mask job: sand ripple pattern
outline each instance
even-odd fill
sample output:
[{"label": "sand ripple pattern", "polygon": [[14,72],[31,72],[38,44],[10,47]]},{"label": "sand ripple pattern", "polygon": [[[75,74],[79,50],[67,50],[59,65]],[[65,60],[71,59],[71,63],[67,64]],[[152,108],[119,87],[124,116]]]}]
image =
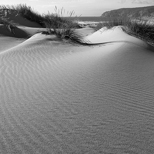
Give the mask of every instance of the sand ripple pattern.
[{"label": "sand ripple pattern", "polygon": [[0,55],[0,153],[5,154],[61,154],[96,154],[100,153],[107,154],[150,154],[154,153],[154,73],[154,53],[136,46],[131,47],[127,44],[124,46],[129,46],[127,50],[122,46],[111,52],[103,52],[111,50],[111,46],[95,47],[81,47],[47,41],[41,43],[15,48]]}]

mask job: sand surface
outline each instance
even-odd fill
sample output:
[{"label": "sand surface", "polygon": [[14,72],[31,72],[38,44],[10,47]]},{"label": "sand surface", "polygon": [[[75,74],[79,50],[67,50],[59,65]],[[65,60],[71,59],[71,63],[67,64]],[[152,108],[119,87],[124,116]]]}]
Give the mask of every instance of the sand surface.
[{"label": "sand surface", "polygon": [[19,154],[23,153],[28,154],[91,154],[150,154],[154,153],[154,71],[154,52],[142,41],[127,35],[118,29],[103,33],[95,32],[84,37],[93,43],[108,42],[110,41],[114,43],[97,46],[79,46],[60,41],[51,36],[47,36],[42,34],[37,34],[26,40],[16,40],[16,38],[0,36],[0,43],[4,38],[5,45],[4,49],[0,48],[0,153],[5,154]]}]

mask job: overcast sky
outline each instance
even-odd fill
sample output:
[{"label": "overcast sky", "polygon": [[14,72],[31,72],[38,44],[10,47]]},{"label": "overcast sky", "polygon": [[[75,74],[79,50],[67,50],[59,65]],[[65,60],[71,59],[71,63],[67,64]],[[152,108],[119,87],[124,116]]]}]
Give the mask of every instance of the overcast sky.
[{"label": "overcast sky", "polygon": [[52,12],[54,12],[55,5],[56,6],[60,9],[63,7],[66,11],[75,11],[75,15],[80,16],[78,15],[85,16],[99,16],[105,11],[119,8],[130,7],[137,7],[154,5],[154,0],[0,0],[0,4],[10,5],[19,4],[26,4],[32,6],[33,9],[41,13],[46,13],[47,11]]}]

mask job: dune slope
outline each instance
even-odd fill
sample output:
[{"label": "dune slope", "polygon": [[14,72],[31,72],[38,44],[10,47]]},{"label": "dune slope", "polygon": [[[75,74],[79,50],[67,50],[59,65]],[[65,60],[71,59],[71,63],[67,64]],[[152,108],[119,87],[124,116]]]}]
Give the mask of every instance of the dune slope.
[{"label": "dune slope", "polygon": [[53,153],[80,154],[87,153],[91,154],[98,153],[111,153],[116,154],[123,153],[142,153],[151,154],[154,150],[154,103],[153,105],[154,98],[153,94],[154,88],[153,67],[154,69],[154,52],[150,51],[144,43],[136,39],[136,43],[130,41],[115,43],[102,46],[89,47],[81,46],[75,46],[61,42],[41,34],[36,34],[35,36],[15,47],[0,53],[0,141],[0,153],[20,154],[21,153],[34,153],[49,154]]}]

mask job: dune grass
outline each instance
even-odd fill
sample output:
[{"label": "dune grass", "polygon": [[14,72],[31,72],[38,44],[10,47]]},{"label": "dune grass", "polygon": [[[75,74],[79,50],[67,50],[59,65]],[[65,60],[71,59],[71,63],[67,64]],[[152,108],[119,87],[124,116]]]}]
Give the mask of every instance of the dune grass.
[{"label": "dune grass", "polygon": [[19,4],[15,6],[14,5],[10,5],[9,7],[9,5],[5,6],[6,5],[1,5],[0,8],[2,10],[9,10],[7,11],[12,10],[17,11],[17,15],[18,14],[29,20],[33,22],[35,22],[42,26],[43,27],[45,27],[44,23],[44,19],[46,19],[42,16],[44,15],[41,15],[34,11],[31,7],[26,5],[27,4]]},{"label": "dune grass", "polygon": [[44,22],[43,23],[44,19],[43,15],[41,15],[36,12],[30,7],[24,4],[25,5],[20,5],[22,4],[18,5],[17,5],[15,9],[17,10],[20,15],[29,20],[33,22],[35,22],[42,26],[43,27],[45,27]]},{"label": "dune grass", "polygon": [[96,30],[101,29],[99,28],[106,27],[108,29],[118,26],[121,26],[122,30],[128,34],[140,39],[148,43],[149,44],[154,46],[154,22],[153,25],[150,21],[146,21],[141,19],[134,19],[124,18],[126,19],[122,18],[118,18],[116,19],[111,19],[105,22],[100,23],[97,27]]},{"label": "dune grass", "polygon": [[154,23],[153,25],[148,21],[138,20],[134,20],[136,21],[131,21],[125,24],[127,25],[124,27],[123,28],[124,31],[130,35],[132,35],[148,43],[149,44],[154,45]]},{"label": "dune grass", "polygon": [[[53,14],[48,13],[48,15],[45,15],[45,22],[44,22],[47,29],[48,34],[53,34],[57,36],[58,38],[63,40],[63,39],[67,40],[72,43],[83,44],[87,42],[84,42],[82,36],[77,34],[75,31],[75,29],[79,27],[77,23],[74,22],[69,20],[70,19],[63,18],[63,14],[65,11],[63,8],[60,10],[57,9],[57,7],[55,7],[55,13]],[[73,11],[69,13],[69,17],[73,17],[71,16],[75,13]]]}]

